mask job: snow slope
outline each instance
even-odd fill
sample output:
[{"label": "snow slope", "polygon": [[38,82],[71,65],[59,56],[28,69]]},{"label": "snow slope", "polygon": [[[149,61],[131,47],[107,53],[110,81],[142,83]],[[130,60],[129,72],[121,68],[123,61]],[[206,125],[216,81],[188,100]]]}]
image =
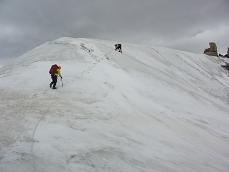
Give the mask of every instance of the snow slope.
[{"label": "snow slope", "polygon": [[[216,58],[203,55],[195,54],[157,47],[148,47],[139,45],[123,44],[123,55],[113,50],[115,42],[98,40],[65,38],[61,38],[54,41],[48,42],[36,48],[19,58],[17,62],[0,68],[0,172],[7,172],[142,172],[229,172],[229,166],[229,80],[224,70],[220,66],[220,61]],[[50,66],[55,63],[62,65],[63,88],[59,80],[57,90],[49,89],[50,77],[48,73]]]}]

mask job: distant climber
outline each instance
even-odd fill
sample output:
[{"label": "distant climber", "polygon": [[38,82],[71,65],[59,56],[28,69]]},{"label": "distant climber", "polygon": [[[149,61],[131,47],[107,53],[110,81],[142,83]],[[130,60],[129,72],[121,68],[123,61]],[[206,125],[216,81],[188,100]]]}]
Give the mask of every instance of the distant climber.
[{"label": "distant climber", "polygon": [[52,82],[50,84],[50,88],[55,89],[56,89],[56,85],[58,76],[61,77],[62,80],[62,76],[60,72],[61,68],[61,66],[56,65],[58,64],[53,64],[55,65],[52,65],[49,71],[49,72],[51,75]]},{"label": "distant climber", "polygon": [[[229,63],[228,59],[223,59],[225,60],[221,60],[225,63],[220,66],[227,70],[227,74],[229,77]],[[219,54],[220,57],[225,58],[229,58],[229,49],[228,47],[227,54],[223,55]]]},{"label": "distant climber", "polygon": [[117,51],[121,53],[122,53],[122,45],[120,44],[115,44],[115,51]]},{"label": "distant climber", "polygon": [[218,58],[218,55],[216,43],[212,42],[209,43],[210,48],[208,48],[204,50],[204,54],[211,56],[217,56]]},{"label": "distant climber", "polygon": [[220,57],[229,58],[229,48],[228,46],[227,54],[224,55],[220,54],[219,55]]},{"label": "distant climber", "polygon": [[228,58],[229,58],[229,54],[224,54],[226,55],[219,54],[219,57]]}]

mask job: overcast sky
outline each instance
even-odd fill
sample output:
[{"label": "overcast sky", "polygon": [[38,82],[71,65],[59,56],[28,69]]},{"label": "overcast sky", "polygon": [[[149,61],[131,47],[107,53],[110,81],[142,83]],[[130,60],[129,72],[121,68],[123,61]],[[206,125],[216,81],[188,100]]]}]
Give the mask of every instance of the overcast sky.
[{"label": "overcast sky", "polygon": [[202,53],[204,48],[208,48],[208,42],[213,41],[217,43],[220,53],[225,54],[229,43],[229,0],[0,0],[0,58],[16,57],[44,42],[66,36],[73,37],[80,37],[104,39],[115,40],[137,43],[143,43],[152,45],[156,45],[194,52]]}]

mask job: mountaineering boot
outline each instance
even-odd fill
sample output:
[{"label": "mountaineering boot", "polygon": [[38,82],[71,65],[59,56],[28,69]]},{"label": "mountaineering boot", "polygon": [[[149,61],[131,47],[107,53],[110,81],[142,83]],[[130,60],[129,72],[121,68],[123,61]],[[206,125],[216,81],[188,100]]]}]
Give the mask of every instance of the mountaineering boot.
[{"label": "mountaineering boot", "polygon": [[52,89],[58,89],[56,87],[52,87]]},{"label": "mountaineering boot", "polygon": [[51,81],[50,86],[51,89],[53,83]]}]

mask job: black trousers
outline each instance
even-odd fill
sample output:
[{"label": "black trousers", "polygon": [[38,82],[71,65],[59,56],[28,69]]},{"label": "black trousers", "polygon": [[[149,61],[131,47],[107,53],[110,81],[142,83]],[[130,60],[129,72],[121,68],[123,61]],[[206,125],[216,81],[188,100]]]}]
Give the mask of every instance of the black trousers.
[{"label": "black trousers", "polygon": [[50,83],[50,87],[51,87],[55,88],[56,86],[57,80],[57,76],[55,75],[51,75],[52,82]]}]

